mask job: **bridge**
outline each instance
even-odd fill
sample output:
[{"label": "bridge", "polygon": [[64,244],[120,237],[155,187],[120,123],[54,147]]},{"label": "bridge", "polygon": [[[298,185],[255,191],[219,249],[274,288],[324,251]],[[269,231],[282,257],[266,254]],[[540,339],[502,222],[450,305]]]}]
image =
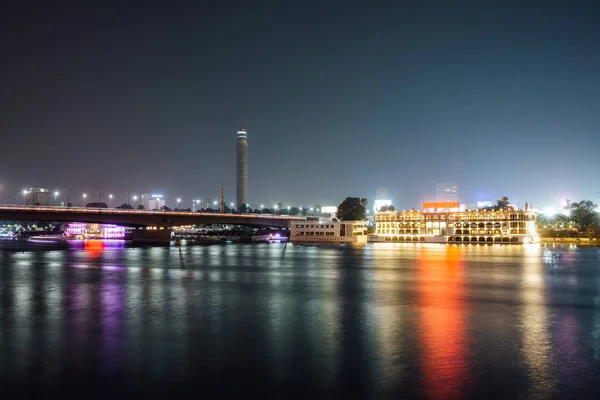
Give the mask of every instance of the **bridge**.
[{"label": "bridge", "polygon": [[317,220],[313,217],[259,214],[207,213],[179,211],[161,211],[129,210],[102,208],[85,208],[61,207],[0,205],[0,221],[16,221],[79,222],[105,224],[111,224],[139,228],[153,227],[160,230],[144,230],[137,229],[133,231],[133,240],[140,239],[139,241],[161,237],[160,242],[169,234],[168,228],[187,225],[200,225],[221,224],[271,228],[289,228],[291,223],[296,221]]}]

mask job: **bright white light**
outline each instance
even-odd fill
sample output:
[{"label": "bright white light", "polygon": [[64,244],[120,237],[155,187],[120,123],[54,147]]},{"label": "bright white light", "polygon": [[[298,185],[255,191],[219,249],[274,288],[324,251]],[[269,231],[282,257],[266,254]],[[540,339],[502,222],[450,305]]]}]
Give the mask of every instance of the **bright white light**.
[{"label": "bright white light", "polygon": [[27,190],[23,190],[23,195],[25,195],[29,192]]},{"label": "bright white light", "polygon": [[134,195],[133,198],[134,201],[137,200],[137,196]]},{"label": "bright white light", "polygon": [[55,197],[59,195],[59,192],[57,191],[55,191],[54,194]]},{"label": "bright white light", "polygon": [[264,208],[264,205],[261,204],[261,208]]},{"label": "bright white light", "polygon": [[217,205],[217,201],[214,201],[214,205]]},{"label": "bright white light", "polygon": [[235,206],[234,205],[234,203],[231,203],[231,207]]},{"label": "bright white light", "polygon": [[87,194],[84,193],[83,196],[84,200],[87,196]]},{"label": "bright white light", "polygon": [[182,201],[181,200],[179,197],[177,200],[178,203]]},{"label": "bright white light", "polygon": [[109,199],[112,199],[113,197],[113,196],[111,193],[109,196]]}]

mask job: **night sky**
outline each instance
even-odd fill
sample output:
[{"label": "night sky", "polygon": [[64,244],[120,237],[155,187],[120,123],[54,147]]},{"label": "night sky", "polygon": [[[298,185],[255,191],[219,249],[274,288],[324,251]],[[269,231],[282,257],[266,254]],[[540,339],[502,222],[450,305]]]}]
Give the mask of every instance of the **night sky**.
[{"label": "night sky", "polygon": [[462,203],[496,199],[507,194],[516,204],[557,205],[560,199],[590,199],[599,204],[600,102],[600,6],[594,1],[401,1],[379,2],[339,1],[220,1],[100,3],[96,8],[77,2],[32,7],[4,8],[0,17],[0,202],[19,203],[22,187],[68,188],[74,200],[82,193],[113,193],[120,205],[127,193],[163,192],[172,206],[178,196],[190,207],[192,197],[217,199],[223,184],[227,201],[235,200],[235,142],[242,112],[249,139],[249,199],[251,205],[280,203],[301,206],[338,204],[347,196],[375,197],[375,189],[383,185],[399,208],[419,208],[422,201],[435,199],[435,182],[457,182]]}]

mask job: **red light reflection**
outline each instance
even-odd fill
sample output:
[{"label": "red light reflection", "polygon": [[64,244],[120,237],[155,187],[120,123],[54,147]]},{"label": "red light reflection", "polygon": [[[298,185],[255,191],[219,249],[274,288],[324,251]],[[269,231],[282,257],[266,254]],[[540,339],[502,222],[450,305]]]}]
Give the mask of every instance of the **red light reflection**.
[{"label": "red light reflection", "polygon": [[105,247],[105,243],[103,241],[95,240],[86,240],[84,243],[84,247],[87,252],[89,258],[95,259],[99,257],[102,253],[103,252]]},{"label": "red light reflection", "polygon": [[425,393],[426,397],[436,399],[452,399],[464,397],[461,392],[467,386],[468,376],[466,317],[467,312],[464,298],[462,253],[459,247],[449,246],[432,249],[422,246],[417,264],[418,284],[417,290],[420,306],[419,329],[422,352],[421,366]]}]

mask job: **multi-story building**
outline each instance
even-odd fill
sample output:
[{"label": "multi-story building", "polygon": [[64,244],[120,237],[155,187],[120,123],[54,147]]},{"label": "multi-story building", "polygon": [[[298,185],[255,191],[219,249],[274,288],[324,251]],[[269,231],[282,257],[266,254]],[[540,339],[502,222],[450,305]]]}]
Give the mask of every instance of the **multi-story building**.
[{"label": "multi-story building", "polygon": [[458,189],[458,185],[454,183],[436,183],[436,202],[459,202]]},{"label": "multi-story building", "polygon": [[540,240],[535,227],[536,213],[528,209],[527,204],[525,210],[519,210],[510,206],[500,211],[479,210],[475,211],[436,211],[422,212],[413,210],[409,211],[385,212],[377,213],[375,217],[376,225],[375,234],[369,237],[369,241],[408,242],[459,243],[494,243],[501,244],[536,243]]},{"label": "multi-story building", "polygon": [[365,221],[305,221],[297,222],[293,221],[291,225],[290,234],[290,241],[295,242],[322,242],[345,243],[367,243],[367,230]]},{"label": "multi-story building", "polygon": [[143,194],[141,197],[142,202],[141,203],[146,210],[159,210],[166,205],[164,198],[161,194]]},{"label": "multi-story building", "polygon": [[40,188],[32,188],[24,191],[25,199],[25,204],[27,205],[50,206],[50,192],[48,189]]}]

